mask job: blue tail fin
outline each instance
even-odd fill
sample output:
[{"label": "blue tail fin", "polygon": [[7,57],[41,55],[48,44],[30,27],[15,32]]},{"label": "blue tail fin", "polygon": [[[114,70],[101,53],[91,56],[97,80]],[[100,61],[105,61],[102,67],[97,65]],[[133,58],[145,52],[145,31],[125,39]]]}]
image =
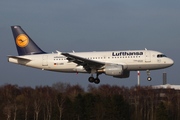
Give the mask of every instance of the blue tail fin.
[{"label": "blue tail fin", "polygon": [[41,54],[46,53],[40,49],[34,42],[26,33],[20,26],[11,26],[11,27],[13,34],[15,42],[19,56],[24,55],[39,54]]}]

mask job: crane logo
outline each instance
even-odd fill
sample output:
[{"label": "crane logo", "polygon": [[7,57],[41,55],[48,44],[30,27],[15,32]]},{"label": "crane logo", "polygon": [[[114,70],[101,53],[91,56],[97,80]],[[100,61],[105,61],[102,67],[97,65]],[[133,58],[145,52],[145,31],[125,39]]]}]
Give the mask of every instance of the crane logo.
[{"label": "crane logo", "polygon": [[24,34],[21,34],[17,36],[16,40],[16,44],[20,47],[26,47],[27,46],[29,42],[29,38]]}]

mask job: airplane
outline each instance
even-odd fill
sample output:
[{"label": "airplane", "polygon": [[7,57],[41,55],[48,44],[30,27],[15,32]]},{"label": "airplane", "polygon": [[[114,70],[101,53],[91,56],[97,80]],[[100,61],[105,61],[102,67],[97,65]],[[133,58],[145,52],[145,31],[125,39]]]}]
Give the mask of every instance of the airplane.
[{"label": "airplane", "polygon": [[[143,71],[143,70],[147,72],[147,80],[151,82],[152,78],[148,76],[150,75],[150,70],[163,69],[172,66],[175,62],[162,53],[157,51],[149,50],[145,49],[145,50],[119,51],[115,51],[93,52],[74,52],[70,53],[55,51],[58,53],[49,53],[45,52],[39,48],[36,44],[20,26],[11,26],[12,31],[17,49],[19,56],[8,56],[8,61],[17,64],[27,66],[44,70],[59,72],[74,73],[88,73],[92,75],[88,79],[89,82],[97,84],[100,83],[99,75],[103,73],[106,75],[112,76],[116,78],[128,78],[130,75],[130,71]],[[93,77],[93,74],[96,74],[96,77]]]}]

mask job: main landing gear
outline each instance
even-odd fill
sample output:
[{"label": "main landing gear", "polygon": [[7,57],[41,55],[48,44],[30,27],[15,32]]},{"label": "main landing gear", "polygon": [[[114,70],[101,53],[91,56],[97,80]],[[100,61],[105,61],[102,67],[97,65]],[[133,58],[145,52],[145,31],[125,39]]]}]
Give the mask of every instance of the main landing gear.
[{"label": "main landing gear", "polygon": [[149,78],[150,72],[149,70],[145,71],[147,72],[147,77],[148,75],[147,80],[150,81],[153,79],[150,77]]},{"label": "main landing gear", "polygon": [[88,81],[92,83],[95,82],[93,83],[99,84],[100,83],[100,79],[98,78],[99,74],[98,72],[96,78],[93,77],[93,73],[95,73],[95,70],[91,70],[91,77],[89,77]]},{"label": "main landing gear", "polygon": [[100,79],[99,78],[89,77],[88,81],[89,79],[89,82],[93,83],[93,82],[97,84],[101,83],[100,82]]}]

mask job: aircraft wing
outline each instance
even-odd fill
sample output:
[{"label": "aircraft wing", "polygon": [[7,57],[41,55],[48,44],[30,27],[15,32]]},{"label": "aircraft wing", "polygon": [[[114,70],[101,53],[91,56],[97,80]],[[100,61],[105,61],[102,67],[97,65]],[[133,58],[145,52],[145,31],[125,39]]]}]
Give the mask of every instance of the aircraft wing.
[{"label": "aircraft wing", "polygon": [[74,55],[67,53],[60,53],[68,58],[66,59],[70,61],[68,62],[73,62],[77,64],[77,65],[81,65],[82,66],[88,71],[90,71],[92,69],[98,69],[105,65],[105,63],[93,60],[88,59]]}]

